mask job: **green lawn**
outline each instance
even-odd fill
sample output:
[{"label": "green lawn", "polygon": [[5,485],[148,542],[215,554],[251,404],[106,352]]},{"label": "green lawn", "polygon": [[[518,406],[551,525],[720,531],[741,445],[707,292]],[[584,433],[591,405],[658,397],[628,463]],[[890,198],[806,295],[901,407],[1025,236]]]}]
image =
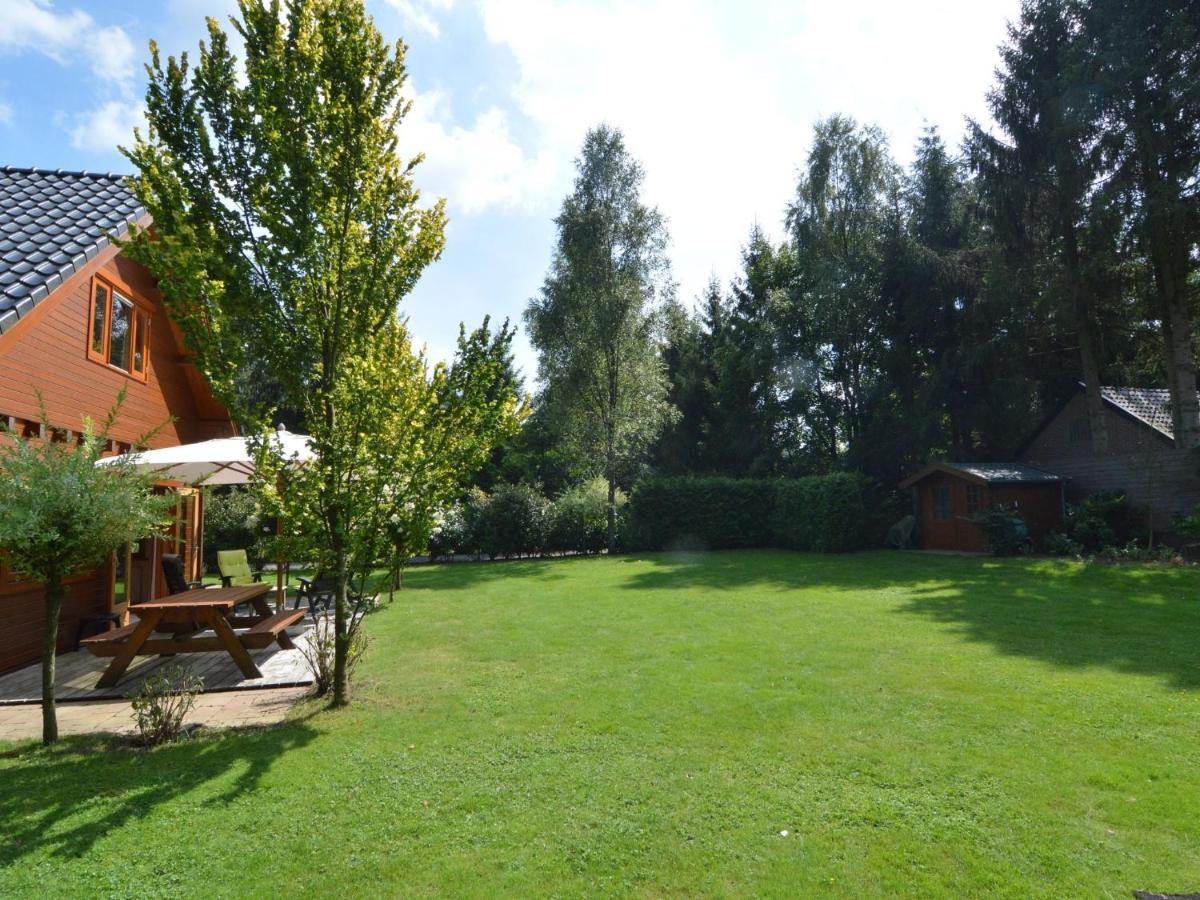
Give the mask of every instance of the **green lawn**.
[{"label": "green lawn", "polygon": [[284,727],[201,739],[149,752],[101,752],[102,741],[69,741],[49,753],[29,744],[0,749],[0,896],[288,895],[694,895],[1131,896],[1131,890],[1200,891],[1200,572],[880,553],[833,557],[747,552],[433,567],[412,571],[395,603],[368,618],[372,642],[352,709],[333,713],[311,704]]}]

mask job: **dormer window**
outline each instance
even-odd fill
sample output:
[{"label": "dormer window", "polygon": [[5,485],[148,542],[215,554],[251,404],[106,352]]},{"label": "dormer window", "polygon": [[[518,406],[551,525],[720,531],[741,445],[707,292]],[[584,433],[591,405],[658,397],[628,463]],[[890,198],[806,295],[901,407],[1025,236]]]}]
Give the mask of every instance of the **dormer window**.
[{"label": "dormer window", "polygon": [[150,316],[148,311],[129,296],[127,292],[102,278],[93,278],[89,319],[88,357],[94,361],[119,370],[132,377],[144,381],[147,373]]}]

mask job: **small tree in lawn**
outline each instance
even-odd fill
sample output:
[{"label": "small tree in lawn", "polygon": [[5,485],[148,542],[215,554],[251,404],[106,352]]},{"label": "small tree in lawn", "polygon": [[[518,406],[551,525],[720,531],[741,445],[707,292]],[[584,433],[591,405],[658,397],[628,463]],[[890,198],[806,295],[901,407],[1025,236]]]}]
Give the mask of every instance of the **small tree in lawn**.
[{"label": "small tree in lawn", "polygon": [[10,431],[0,449],[0,548],[15,571],[44,584],[45,622],[42,655],[43,742],[50,743],[58,738],[54,683],[59,621],[68,575],[103,565],[120,546],[152,536],[164,523],[170,498],[153,495],[153,477],[138,472],[128,460],[97,468],[123,400],[124,391],[99,429],[89,419],[84,419],[81,443],[62,441],[42,415],[47,440],[34,440]]},{"label": "small tree in lawn", "polygon": [[[240,62],[231,51],[229,37],[212,18],[195,67],[183,56],[163,65],[153,45],[146,102],[149,131],[126,153],[139,172],[133,188],[154,220],[154,235],[136,230],[129,252],[156,273],[164,299],[214,388],[228,404],[238,405],[237,376],[248,357],[279,390],[276,404],[303,412],[317,458],[307,474],[288,478],[295,533],[323,540],[310,548],[336,580],[334,704],[346,703],[346,666],[351,618],[346,589],[364,538],[354,528],[372,517],[356,504],[379,505],[385,499],[362,490],[375,428],[364,411],[381,412],[390,401],[376,394],[360,395],[349,386],[372,356],[378,333],[394,327],[397,305],[443,248],[444,204],[422,209],[411,171],[422,157],[401,158],[397,130],[410,105],[401,94],[406,78],[403,44],[387,45],[359,0],[309,0],[288,3],[240,0],[234,25],[245,51]],[[241,407],[243,420],[263,422],[268,411]]]},{"label": "small tree in lawn", "polygon": [[[335,503],[346,512],[348,574],[358,594],[370,591],[369,575],[381,560],[392,560],[394,587],[398,555],[425,547],[439,512],[457,496],[465,482],[499,442],[516,431],[524,411],[506,374],[513,331],[505,325],[493,336],[487,322],[470,334],[461,331],[454,363],[430,366],[422,353],[414,352],[405,325],[394,317],[372,340],[365,354],[346,362],[335,384],[342,425],[335,433],[319,435],[318,449],[324,457],[339,459],[348,476],[336,482],[333,497],[319,466],[292,466],[268,435],[255,439],[257,491],[265,498],[265,513],[279,516],[284,524],[281,547],[316,549],[318,566],[331,567],[336,563],[326,549],[333,543],[327,519],[311,514],[321,504]],[[365,607],[350,607],[346,624],[347,640],[352,640]]]},{"label": "small tree in lawn", "polygon": [[394,418],[386,446],[393,474],[384,489],[392,501],[387,511],[387,530],[391,537],[393,590],[399,586],[401,567],[412,555],[425,549],[438,517],[461,494],[468,478],[482,467],[495,447],[517,433],[521,420],[527,416],[527,407],[518,397],[511,378],[511,344],[515,332],[506,323],[493,336],[486,321],[471,334],[460,328],[456,355],[451,365],[437,364],[430,372],[421,357],[420,380],[390,387],[393,392],[407,390],[419,398],[420,410],[408,418]]}]

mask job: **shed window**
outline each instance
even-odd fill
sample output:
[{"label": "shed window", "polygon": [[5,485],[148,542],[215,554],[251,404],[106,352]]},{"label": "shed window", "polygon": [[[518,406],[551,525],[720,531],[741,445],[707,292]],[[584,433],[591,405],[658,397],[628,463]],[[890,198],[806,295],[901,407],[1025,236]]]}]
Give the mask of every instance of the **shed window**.
[{"label": "shed window", "polygon": [[88,358],[120,370],[140,380],[145,380],[148,357],[149,315],[139,304],[106,282],[98,278],[94,280],[89,315],[89,333]]},{"label": "shed window", "polygon": [[938,485],[934,487],[933,496],[933,516],[935,520],[947,520],[951,518],[951,493],[949,485]]},{"label": "shed window", "polygon": [[981,489],[979,485],[969,484],[966,487],[966,509],[968,514],[973,514],[979,512],[981,508]]}]

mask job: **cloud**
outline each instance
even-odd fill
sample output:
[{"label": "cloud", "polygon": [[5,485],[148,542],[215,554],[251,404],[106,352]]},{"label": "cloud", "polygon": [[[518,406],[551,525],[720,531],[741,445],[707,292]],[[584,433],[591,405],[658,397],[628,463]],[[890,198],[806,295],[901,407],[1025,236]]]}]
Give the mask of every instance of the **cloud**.
[{"label": "cloud", "polygon": [[426,160],[417,170],[417,181],[427,192],[447,197],[452,211],[469,215],[495,208],[528,208],[531,203],[548,195],[553,185],[550,176],[554,169],[546,150],[533,157],[528,156],[512,135],[507,114],[494,106],[479,114],[469,128],[451,123],[448,95],[440,91],[413,94],[413,108],[400,127],[401,151],[407,155],[426,154]]},{"label": "cloud", "polygon": [[714,269],[726,276],[736,267],[738,249],[756,218],[775,223],[794,183],[794,168],[809,125],[790,113],[780,82],[755,59],[739,55],[718,22],[698,6],[670,0],[604,5],[579,2],[553,4],[539,0],[488,0],[483,6],[485,30],[492,41],[510,48],[521,72],[513,95],[521,112],[537,124],[543,151],[566,164],[555,175],[557,194],[569,190],[572,174],[569,163],[578,153],[585,131],[603,120],[622,129],[629,150],[646,170],[645,197],[668,217],[673,242],[672,258],[684,299],[698,294]]},{"label": "cloud", "polygon": [[4,12],[4,28],[0,30],[0,49],[35,49],[61,61],[65,59],[68,52],[76,49],[94,24],[90,15],[77,9],[67,13],[56,13],[47,0],[7,0]]},{"label": "cloud", "polygon": [[92,70],[101,80],[111,83],[122,90],[127,90],[133,81],[137,64],[137,53],[132,42],[121,27],[111,26],[96,31],[87,44],[92,55]]},{"label": "cloud", "polygon": [[135,49],[125,31],[119,26],[99,27],[90,14],[78,9],[59,12],[46,0],[8,0],[4,13],[4,28],[0,30],[0,49],[17,52],[33,50],[44,54],[64,65],[69,64],[82,55],[89,60],[94,74],[103,81],[123,90],[127,89],[135,73]]},{"label": "cloud", "polygon": [[999,60],[997,49],[1006,37],[1005,23],[1019,14],[1017,0],[924,0],[918,15],[908,4],[807,3],[787,44],[794,53],[799,77],[806,83],[822,85],[821,99],[828,112],[844,111],[863,121],[879,124],[893,136],[895,154],[906,161],[925,121],[939,125],[945,138],[953,145],[962,136],[965,116],[987,120],[986,93]]},{"label": "cloud", "polygon": [[452,8],[454,0],[384,0],[387,4],[399,13],[405,23],[422,31],[434,38],[440,37],[441,29],[436,16]]},{"label": "cloud", "polygon": [[739,5],[671,0],[480,0],[486,38],[510,52],[519,72],[512,93],[515,116],[534,125],[523,159],[546,160],[547,171],[514,182],[513,189],[526,191],[520,202],[554,209],[571,182],[571,163],[588,128],[604,121],[623,129],[628,149],[646,167],[645,197],[669,218],[673,242],[672,257],[684,300],[696,296],[714,270],[724,279],[736,272],[739,247],[756,221],[776,236],[816,119],[841,111],[880,125],[893,136],[899,159],[906,160],[925,120],[944,126],[949,138],[956,141],[964,113],[980,114],[1007,16],[1016,14],[1017,0],[931,0],[921,10],[886,0],[870,3],[774,0]]},{"label": "cloud", "polygon": [[110,100],[77,118],[76,123],[70,130],[71,143],[77,149],[100,153],[113,153],[119,145],[129,146],[132,142],[134,127],[145,127],[144,106],[138,101]]},{"label": "cloud", "polygon": [[[130,143],[134,126],[144,120],[141,104],[133,98],[137,68],[137,51],[125,30],[118,26],[99,26],[90,14],[80,9],[59,10],[48,0],[7,0],[4,29],[0,30],[0,51],[42,53],[65,67],[84,59],[95,77],[94,88],[98,103],[94,108],[73,118],[67,128],[73,146],[78,149],[111,154],[118,144]],[[8,106],[7,114],[11,119],[12,111]]]},{"label": "cloud", "polygon": [[4,100],[0,99],[0,125],[8,125],[12,123],[13,119],[13,108],[11,104]]}]

